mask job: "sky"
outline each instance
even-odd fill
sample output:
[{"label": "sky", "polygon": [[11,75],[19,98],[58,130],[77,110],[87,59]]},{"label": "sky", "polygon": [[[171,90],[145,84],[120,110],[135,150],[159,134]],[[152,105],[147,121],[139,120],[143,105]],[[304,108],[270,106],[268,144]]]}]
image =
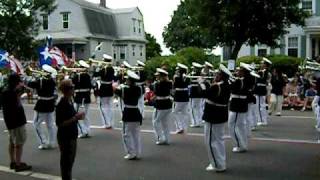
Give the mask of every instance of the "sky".
[{"label": "sky", "polygon": [[[163,28],[170,23],[173,12],[177,9],[179,4],[180,4],[180,0],[106,0],[106,6],[113,9],[115,8],[119,8],[138,7],[142,13],[144,17],[144,21],[145,31],[151,34],[156,38],[158,43],[161,45],[162,51],[162,55],[166,55],[171,54],[169,49],[165,47],[162,36]],[[100,0],[87,0],[87,1],[96,3],[100,3]],[[219,50],[213,52],[216,54],[219,54]]]},{"label": "sky", "polygon": [[[180,0],[106,0],[106,6],[113,9],[115,8],[119,8],[138,7],[142,13],[144,17],[144,21],[145,31],[151,34],[156,38],[158,43],[160,44],[163,51],[163,55],[169,54],[170,52],[165,46],[163,42],[162,33],[165,26],[171,21],[171,17],[173,13],[177,8],[180,3]],[[100,0],[87,0],[87,1],[96,3],[100,3]]]}]

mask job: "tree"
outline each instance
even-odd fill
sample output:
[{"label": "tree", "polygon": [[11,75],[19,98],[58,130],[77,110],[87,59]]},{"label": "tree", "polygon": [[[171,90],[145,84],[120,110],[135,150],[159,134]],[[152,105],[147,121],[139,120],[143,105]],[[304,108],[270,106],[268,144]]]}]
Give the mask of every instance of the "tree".
[{"label": "tree", "polygon": [[148,33],[146,33],[146,38],[148,42],[147,41],[146,48],[146,59],[149,60],[151,58],[158,56],[160,56],[161,52],[162,52],[160,44],[157,43],[155,37],[152,35]]},{"label": "tree", "polygon": [[231,47],[231,58],[236,59],[241,47],[245,43],[252,46],[258,44],[264,44],[273,47],[279,47],[279,38],[288,32],[284,29],[292,25],[290,24],[304,25],[304,20],[309,14],[298,7],[300,0],[218,0],[186,0],[188,11],[194,21],[202,28],[209,30],[209,38],[212,43],[218,45]]},{"label": "tree", "polygon": [[36,16],[37,12],[40,12],[50,14],[55,8],[54,4],[55,0],[1,0],[0,3],[0,48],[6,50],[11,53],[20,58],[22,57],[29,58],[33,53],[34,43],[35,45],[34,37],[38,32],[40,23]]},{"label": "tree", "polygon": [[197,25],[191,18],[188,11],[187,12],[186,3],[182,0],[180,5],[179,5],[177,10],[175,11],[170,23],[164,28],[163,37],[167,47],[174,53],[183,48],[190,47],[208,48],[213,46],[210,41],[207,41],[208,31],[205,29]]}]

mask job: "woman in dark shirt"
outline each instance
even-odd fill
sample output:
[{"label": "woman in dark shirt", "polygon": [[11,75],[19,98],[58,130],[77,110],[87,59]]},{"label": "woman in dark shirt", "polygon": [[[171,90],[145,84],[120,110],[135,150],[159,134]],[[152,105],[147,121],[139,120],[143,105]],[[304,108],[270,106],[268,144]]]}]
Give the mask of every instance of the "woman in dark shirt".
[{"label": "woman in dark shirt", "polygon": [[72,180],[72,168],[76,154],[77,141],[78,133],[77,124],[79,120],[84,118],[84,113],[82,112],[76,113],[73,104],[72,99],[74,91],[74,86],[71,80],[63,80],[60,85],[59,89],[63,94],[56,108],[56,124],[58,128],[57,137],[58,142],[61,154],[60,159],[60,165],[62,180]]}]

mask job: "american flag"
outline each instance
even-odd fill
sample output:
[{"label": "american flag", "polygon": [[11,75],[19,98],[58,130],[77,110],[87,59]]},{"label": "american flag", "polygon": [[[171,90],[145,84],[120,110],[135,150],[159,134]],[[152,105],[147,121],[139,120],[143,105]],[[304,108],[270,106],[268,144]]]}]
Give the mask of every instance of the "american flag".
[{"label": "american flag", "polygon": [[63,51],[61,51],[58,47],[54,47],[50,49],[49,52],[51,55],[54,60],[55,58],[55,60],[59,66],[70,66],[72,62],[70,61],[72,60],[68,58]]}]

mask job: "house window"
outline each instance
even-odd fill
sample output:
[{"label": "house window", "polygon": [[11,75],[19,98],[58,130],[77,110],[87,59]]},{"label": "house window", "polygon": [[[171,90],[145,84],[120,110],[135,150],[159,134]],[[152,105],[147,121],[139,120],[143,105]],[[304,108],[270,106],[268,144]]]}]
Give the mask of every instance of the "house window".
[{"label": "house window", "polygon": [[115,61],[117,58],[117,47],[115,45],[113,48],[113,57]]},{"label": "house window", "polygon": [[135,56],[135,47],[137,46],[133,45],[132,46],[132,56]]},{"label": "house window", "polygon": [[266,57],[267,53],[267,49],[265,48],[260,48],[262,49],[258,49],[258,56],[262,57]]},{"label": "house window", "polygon": [[301,4],[302,2],[302,9],[306,11],[312,12],[312,0],[302,0]]},{"label": "house window", "polygon": [[63,13],[62,14],[62,18],[63,28],[65,29],[69,28],[69,13],[65,12]]},{"label": "house window", "polygon": [[126,46],[120,46],[120,59],[122,60],[126,59]]},{"label": "house window", "polygon": [[48,30],[48,15],[42,15],[42,22],[43,30]]},{"label": "house window", "polygon": [[139,19],[139,28],[138,31],[140,35],[142,31],[141,24],[142,26],[142,23]]},{"label": "house window", "polygon": [[140,46],[140,55],[142,58],[143,54],[143,46]]},{"label": "house window", "polygon": [[136,33],[136,19],[133,19],[133,32]]},{"label": "house window", "polygon": [[297,57],[298,57],[298,37],[289,37],[288,40],[288,56]]}]

